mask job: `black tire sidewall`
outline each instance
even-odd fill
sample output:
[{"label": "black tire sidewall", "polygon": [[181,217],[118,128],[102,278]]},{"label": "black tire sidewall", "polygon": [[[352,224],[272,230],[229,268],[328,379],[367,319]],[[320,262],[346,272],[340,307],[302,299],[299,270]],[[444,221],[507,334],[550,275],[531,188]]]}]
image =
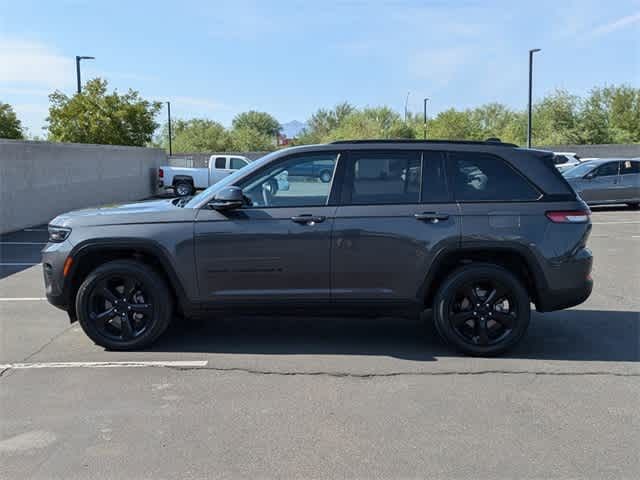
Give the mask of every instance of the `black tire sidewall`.
[{"label": "black tire sidewall", "polygon": [[[477,264],[462,267],[452,273],[445,281],[439,289],[434,299],[434,312],[433,319],[438,334],[448,343],[464,353],[475,356],[492,356],[502,353],[516,345],[522,338],[526,332],[529,324],[531,312],[529,295],[522,283],[517,277],[503,267],[487,264]],[[512,291],[517,308],[518,314],[516,327],[505,339],[495,345],[481,346],[466,342],[454,331],[448,320],[447,308],[449,296],[461,286],[478,278],[493,278]]]},{"label": "black tire sidewall", "polygon": [[[149,267],[140,262],[128,260],[118,260],[106,263],[92,271],[81,284],[76,296],[76,310],[78,321],[85,334],[97,344],[110,350],[132,350],[144,348],[153,343],[166,329],[171,321],[172,311],[171,295],[165,282],[162,277]],[[151,326],[141,336],[126,342],[115,341],[102,335],[95,327],[89,316],[89,301],[91,292],[98,282],[107,277],[114,274],[133,277],[144,285],[145,289],[153,293],[154,311]]]},{"label": "black tire sidewall", "polygon": [[[194,189],[193,190],[193,186],[190,183],[186,182],[180,182],[176,183],[174,188],[177,196],[187,196],[192,194]],[[188,186],[189,190],[189,192],[183,195],[179,194],[178,189],[178,188],[183,185],[184,185]]]}]

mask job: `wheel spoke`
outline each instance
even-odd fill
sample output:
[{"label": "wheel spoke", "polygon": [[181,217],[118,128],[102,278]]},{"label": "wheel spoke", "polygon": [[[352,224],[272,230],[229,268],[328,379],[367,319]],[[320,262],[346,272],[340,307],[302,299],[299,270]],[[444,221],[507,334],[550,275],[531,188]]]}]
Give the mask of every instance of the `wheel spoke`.
[{"label": "wheel spoke", "polygon": [[110,303],[114,303],[117,299],[117,298],[111,290],[105,285],[102,290],[102,292],[101,292],[105,299],[109,301]]},{"label": "wheel spoke", "polygon": [[120,317],[121,321],[121,330],[122,338],[126,340],[131,339],[133,336],[133,330],[130,319],[127,315],[123,315]]},{"label": "wheel spoke", "polygon": [[504,298],[506,292],[501,286],[495,286],[492,290],[487,296],[484,301],[487,304],[491,307],[494,307],[496,303]]},{"label": "wheel spoke", "polygon": [[106,321],[114,317],[114,314],[115,308],[111,307],[105,311],[98,314],[94,312],[91,313],[91,316],[92,320],[97,321]]},{"label": "wheel spoke", "polygon": [[460,327],[469,320],[473,318],[473,316],[472,312],[468,311],[465,311],[454,314],[451,318],[451,323],[452,323],[454,327],[458,328]]},{"label": "wheel spoke", "polygon": [[131,311],[140,313],[149,314],[150,314],[152,309],[152,305],[150,304],[130,304]]},{"label": "wheel spoke", "polygon": [[124,283],[124,287],[123,294],[124,298],[130,300],[135,292],[137,284],[136,284],[135,280],[129,277],[125,279]]},{"label": "wheel spoke", "polygon": [[492,314],[492,319],[499,323],[505,328],[509,329],[513,328],[513,325],[515,320],[514,316],[508,313],[493,311]]},{"label": "wheel spoke", "polygon": [[477,342],[481,345],[487,345],[489,342],[488,331],[487,327],[486,322],[482,321],[476,319],[474,327],[475,333],[477,338]]},{"label": "wheel spoke", "polygon": [[463,291],[464,296],[471,302],[472,306],[472,308],[476,306],[480,301],[477,295],[473,286],[467,286]]}]

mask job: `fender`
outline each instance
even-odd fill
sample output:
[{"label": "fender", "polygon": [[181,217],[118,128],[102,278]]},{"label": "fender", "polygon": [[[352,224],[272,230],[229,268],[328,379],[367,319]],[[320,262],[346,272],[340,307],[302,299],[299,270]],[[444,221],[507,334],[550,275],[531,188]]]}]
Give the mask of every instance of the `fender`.
[{"label": "fender", "polygon": [[133,250],[151,256],[159,262],[176,294],[176,300],[183,312],[195,310],[195,302],[189,297],[182,281],[169,260],[171,256],[164,246],[154,240],[128,237],[106,237],[104,238],[86,240],[74,246],[69,255],[74,259],[68,276],[64,279],[63,291],[68,300],[71,290],[71,283],[79,267],[82,263],[82,258],[92,253],[119,250]]},{"label": "fender", "polygon": [[513,242],[502,242],[481,241],[479,242],[466,242],[457,247],[446,247],[438,252],[425,276],[425,279],[417,291],[417,299],[423,301],[426,297],[435,293],[432,290],[433,285],[437,284],[441,279],[436,276],[440,269],[447,261],[447,259],[453,257],[464,258],[465,253],[479,252],[484,253],[515,253],[523,258],[528,269],[532,273],[536,298],[539,298],[542,293],[548,289],[548,285],[542,269],[534,255],[529,249],[520,244]]}]

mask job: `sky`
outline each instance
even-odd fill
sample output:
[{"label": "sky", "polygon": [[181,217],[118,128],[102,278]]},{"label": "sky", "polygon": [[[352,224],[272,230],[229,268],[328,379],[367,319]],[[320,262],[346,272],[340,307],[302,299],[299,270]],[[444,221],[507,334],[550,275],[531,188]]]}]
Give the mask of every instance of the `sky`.
[{"label": "sky", "polygon": [[54,1],[0,0],[0,101],[12,104],[30,135],[42,136],[48,109],[48,94],[57,89],[72,95],[75,90],[75,55],[96,56],[95,60],[82,62],[83,81],[100,75],[121,93],[132,87],[149,100],[170,101],[173,118],[206,117],[228,126],[237,113],[252,109],[270,112],[282,123],[306,119],[319,108],[328,108],[346,100],[359,107],[387,105],[402,113],[408,95],[408,110],[421,113],[423,98],[428,97],[429,116],[450,108],[462,109],[497,101],[519,109],[527,107],[528,49],[539,48],[534,65],[534,100],[559,87],[583,96],[594,86],[626,84],[640,88],[640,0],[486,1],[466,0],[335,0],[301,1],[201,0],[146,1],[58,0]]}]

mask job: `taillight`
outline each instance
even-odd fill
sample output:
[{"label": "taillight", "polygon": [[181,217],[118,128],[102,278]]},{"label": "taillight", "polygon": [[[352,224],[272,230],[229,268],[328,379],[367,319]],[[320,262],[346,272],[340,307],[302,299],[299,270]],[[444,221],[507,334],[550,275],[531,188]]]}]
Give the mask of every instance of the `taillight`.
[{"label": "taillight", "polygon": [[589,220],[591,214],[590,210],[577,210],[573,211],[549,211],[545,213],[548,219],[555,223],[587,223]]},{"label": "taillight", "polygon": [[159,178],[163,178],[164,176],[164,172],[162,168],[159,168],[158,171],[158,176]]}]

